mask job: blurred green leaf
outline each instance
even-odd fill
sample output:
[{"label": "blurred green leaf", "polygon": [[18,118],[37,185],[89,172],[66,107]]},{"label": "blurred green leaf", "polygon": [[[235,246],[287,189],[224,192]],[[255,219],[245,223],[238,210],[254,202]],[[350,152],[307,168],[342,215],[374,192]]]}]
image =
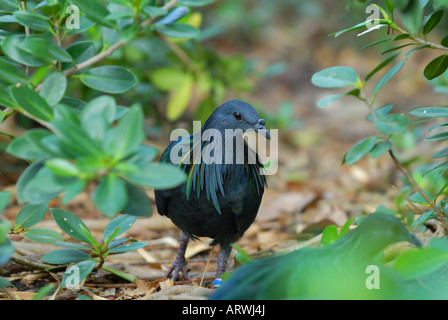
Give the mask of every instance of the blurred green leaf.
[{"label": "blurred green leaf", "polygon": [[14,66],[13,64],[2,57],[0,57],[0,79],[9,83],[14,84],[19,83],[26,84],[30,81],[26,75],[22,69]]},{"label": "blurred green leaf", "polygon": [[358,76],[356,72],[352,68],[343,66],[336,66],[338,67],[333,67],[322,70],[316,73],[312,76],[311,81],[315,86],[326,88],[334,88],[350,86],[354,86],[357,84]]},{"label": "blurred green leaf", "polygon": [[402,277],[406,279],[416,279],[428,275],[444,266],[448,264],[448,252],[435,248],[421,248],[407,251],[398,256],[393,266],[394,270]]},{"label": "blurred green leaf", "polygon": [[128,200],[126,205],[122,212],[133,216],[145,216],[147,217],[151,215],[152,211],[152,207],[151,202],[146,192],[142,189],[130,183],[126,182],[126,189],[128,197]]},{"label": "blurred green leaf", "polygon": [[168,120],[173,121],[180,117],[187,107],[189,102],[192,95],[193,88],[194,82],[193,84],[193,79],[189,74],[180,85],[177,90],[174,90],[171,94],[168,101],[166,113]]},{"label": "blurred green leaf", "polygon": [[130,251],[139,249],[144,247],[148,245],[147,244],[146,242],[135,241],[133,242],[127,243],[113,248],[108,251],[112,254],[122,253]]},{"label": "blurred green leaf", "polygon": [[400,70],[406,61],[407,60],[404,60],[392,67],[389,71],[385,73],[375,85],[372,91],[373,96],[376,96],[381,88]]},{"label": "blurred green leaf", "polygon": [[110,129],[104,142],[104,149],[106,153],[115,159],[121,159],[131,154],[144,140],[143,119],[144,118],[142,108],[138,105],[134,105],[129,110],[118,122],[116,126]]},{"label": "blurred green leaf", "polygon": [[19,10],[21,11],[17,11],[13,12],[13,15],[17,22],[23,26],[28,27],[31,29],[39,31],[49,31],[51,30],[51,26],[49,22],[49,18],[43,15],[33,12],[26,11],[24,10]]},{"label": "blurred green leaf", "polygon": [[0,212],[2,212],[7,206],[9,202],[9,200],[11,196],[11,192],[7,191],[4,191],[0,192]]},{"label": "blurred green leaf", "polygon": [[45,161],[45,166],[55,173],[60,176],[67,177],[73,177],[77,176],[81,174],[81,171],[71,162],[65,159],[61,158],[53,158]]},{"label": "blurred green leaf", "polygon": [[158,89],[165,91],[169,91],[180,87],[182,83],[184,83],[186,79],[189,75],[183,71],[175,68],[170,68],[166,67],[165,68],[161,68],[155,70],[149,74],[151,81]]},{"label": "blurred green leaf", "polygon": [[374,147],[369,153],[370,156],[374,159],[378,158],[380,156],[391,149],[392,145],[390,141],[381,141],[383,142],[378,142]]},{"label": "blurred green leaf", "polygon": [[336,225],[330,225],[325,228],[322,234],[322,238],[321,240],[322,246],[325,246],[330,245],[330,244],[338,239],[338,229]]},{"label": "blurred green leaf", "polygon": [[67,80],[65,76],[62,72],[55,72],[50,75],[43,81],[41,89],[39,93],[47,102],[50,106],[54,106],[61,100],[65,93],[67,86]]},{"label": "blurred green leaf", "polygon": [[448,117],[448,108],[446,107],[424,107],[426,108],[421,108],[415,109],[410,111],[410,114],[415,116],[422,117],[434,118],[437,117]]},{"label": "blurred green leaf", "polygon": [[155,25],[154,28],[159,32],[169,37],[175,38],[188,39],[194,38],[198,36],[201,32],[196,28],[190,25],[181,23],[171,23],[173,24],[161,25]]},{"label": "blurred green leaf", "polygon": [[420,6],[420,0],[409,0],[409,4],[402,10],[401,15],[401,21],[406,30],[411,34],[416,34],[420,30],[423,18],[423,10]]},{"label": "blurred green leaf", "polygon": [[189,8],[184,6],[179,6],[175,8],[164,17],[158,21],[154,24],[159,26],[164,25],[171,24],[177,21],[189,13]]},{"label": "blurred green leaf", "polygon": [[98,67],[89,69],[81,74],[79,76],[80,80],[87,86],[93,89],[104,92],[109,93],[116,94],[123,93],[130,89],[138,84],[138,81],[134,74],[128,69],[124,68],[120,66],[108,65]]},{"label": "blurred green leaf", "polygon": [[410,226],[412,228],[416,227],[420,225],[429,220],[437,218],[437,214],[433,211],[435,210],[429,210],[422,214],[421,216],[414,220]]},{"label": "blurred green leaf", "polygon": [[105,19],[110,13],[106,6],[102,2],[98,1],[84,0],[69,0],[69,2],[79,7],[79,11],[84,15],[90,20],[104,26],[111,28],[115,28],[115,22]]},{"label": "blurred green leaf", "polygon": [[95,190],[93,194],[93,200],[95,204],[103,213],[109,217],[113,217],[124,208],[127,202],[127,194],[125,184],[125,182],[114,174],[110,172],[108,175],[100,179],[100,181]]},{"label": "blurred green leaf", "polygon": [[376,143],[377,139],[376,137],[370,137],[365,139],[364,139],[355,144],[346,154],[344,158],[344,162],[348,165],[354,164],[362,158],[372,150]]},{"label": "blurred green leaf", "polygon": [[208,5],[215,2],[217,0],[179,0],[178,2],[187,6],[197,7],[202,6]]},{"label": "blurred green leaf", "polygon": [[401,114],[389,114],[377,119],[374,124],[375,127],[378,131],[389,134],[400,134],[404,133],[407,128],[408,123],[408,119],[405,115]]},{"label": "blurred green leaf", "polygon": [[25,50],[30,54],[43,60],[51,63],[56,60],[63,62],[71,62],[72,58],[68,52],[63,48],[59,46],[49,38],[38,36],[27,36],[21,44],[21,49]]},{"label": "blurred green leaf", "polygon": [[186,181],[186,176],[184,172],[175,166],[170,164],[162,163],[148,163],[141,166],[139,172],[125,174],[125,176],[129,181],[134,183],[140,186],[148,187],[156,189],[169,189],[177,186],[181,184]]}]

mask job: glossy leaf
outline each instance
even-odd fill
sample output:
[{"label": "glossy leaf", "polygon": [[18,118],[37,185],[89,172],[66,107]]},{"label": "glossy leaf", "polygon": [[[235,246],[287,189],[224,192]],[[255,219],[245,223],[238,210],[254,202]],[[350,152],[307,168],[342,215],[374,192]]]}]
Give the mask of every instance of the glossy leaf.
[{"label": "glossy leaf", "polygon": [[62,241],[63,239],[62,235],[58,232],[56,230],[45,228],[32,228],[34,229],[27,230],[24,234],[25,237],[30,240],[35,242],[42,243],[47,243],[52,244],[56,242],[57,241]]},{"label": "glossy leaf", "polygon": [[15,219],[15,228],[22,228],[27,229],[35,225],[41,221],[45,215],[47,211],[49,204],[50,203],[46,202],[45,203],[37,205],[28,204],[21,209],[17,215]]},{"label": "glossy leaf", "polygon": [[4,58],[0,56],[0,79],[9,83],[14,84],[19,83],[26,84],[29,82],[28,78],[22,69],[16,67],[10,62]]},{"label": "glossy leaf", "polygon": [[[93,270],[96,264],[96,261],[89,259],[90,260],[82,261],[69,267],[65,273],[61,282],[61,286],[64,288],[76,288]],[[76,276],[74,276],[73,272],[67,272],[73,270],[76,268]]]},{"label": "glossy leaf", "polygon": [[33,12],[31,12],[23,10],[19,10],[12,13],[17,22],[23,26],[28,27],[31,29],[39,31],[49,31],[51,30],[51,26],[49,22],[49,18],[43,15]]},{"label": "glossy leaf", "polygon": [[390,114],[385,116],[378,119],[374,124],[375,127],[378,131],[389,134],[401,134],[405,132],[407,128],[408,123],[408,119],[405,115],[401,114]]},{"label": "glossy leaf", "polygon": [[76,262],[78,262],[90,259],[90,255],[84,252],[80,251],[76,249],[59,249],[61,250],[56,250],[44,255],[41,259],[43,262],[53,264],[66,264]]},{"label": "glossy leaf", "polygon": [[112,248],[109,252],[112,254],[122,253],[130,251],[139,249],[144,247],[148,245],[147,244],[146,242],[134,241],[136,242],[133,242],[125,244]]},{"label": "glossy leaf", "polygon": [[123,93],[130,89],[138,84],[138,81],[134,74],[128,69],[119,66],[107,65],[89,69],[81,74],[79,77],[82,82],[87,86],[93,89],[104,92],[109,93],[116,94]]},{"label": "glossy leaf", "polygon": [[383,141],[378,143],[374,146],[374,147],[369,153],[370,156],[375,159],[391,149],[392,145],[390,141]]},{"label": "glossy leaf", "polygon": [[430,17],[426,22],[423,27],[422,33],[425,35],[426,35],[429,33],[438,25],[442,18],[444,14],[444,10],[439,10],[434,12],[433,12]]},{"label": "glossy leaf", "polygon": [[55,208],[50,208],[53,218],[58,226],[63,231],[68,235],[78,240],[86,243],[90,243],[89,239],[85,235],[80,226],[81,225],[87,229],[87,227],[81,219],[69,212],[61,209]]},{"label": "glossy leaf", "polygon": [[444,107],[426,107],[424,108],[420,108],[410,111],[410,114],[415,116],[422,117],[432,118],[441,117],[448,117],[448,108]]},{"label": "glossy leaf", "polygon": [[181,23],[171,23],[173,24],[161,25],[156,25],[155,27],[157,31],[167,36],[174,38],[189,39],[197,37],[200,33],[200,31],[196,28],[190,25]]},{"label": "glossy leaf", "polygon": [[425,77],[429,80],[431,80],[439,76],[445,72],[448,68],[448,54],[446,54],[438,57],[431,61],[425,68],[423,73]]},{"label": "glossy leaf", "polygon": [[71,62],[72,58],[68,52],[63,48],[59,46],[49,38],[38,36],[30,36],[25,38],[21,44],[21,48],[26,51],[30,54],[43,60],[51,63],[55,60],[66,62]]},{"label": "glossy leaf", "polygon": [[25,110],[25,111],[39,119],[46,121],[50,121],[53,117],[52,109],[45,100],[44,98],[43,98],[33,90],[28,87],[24,86],[18,87],[11,87],[10,89],[11,95],[15,103]]},{"label": "glossy leaf", "polygon": [[115,24],[110,20],[105,19],[110,13],[106,6],[102,2],[98,1],[86,0],[70,0],[71,3],[79,7],[79,11],[83,13],[88,19],[99,24],[110,28],[114,28]]},{"label": "glossy leaf", "polygon": [[[114,239],[116,237],[117,237],[125,232],[135,223],[136,219],[136,217],[131,215],[125,214],[118,216],[109,222],[104,230],[103,239],[105,241],[111,237],[111,235],[115,233]],[[114,232],[120,228],[120,231],[117,233]]]}]

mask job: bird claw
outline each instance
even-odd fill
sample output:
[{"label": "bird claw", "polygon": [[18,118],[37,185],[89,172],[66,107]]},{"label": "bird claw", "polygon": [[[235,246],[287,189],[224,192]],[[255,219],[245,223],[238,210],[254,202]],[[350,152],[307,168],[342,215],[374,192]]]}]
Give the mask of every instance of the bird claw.
[{"label": "bird claw", "polygon": [[191,280],[191,278],[188,274],[187,268],[186,267],[187,263],[186,260],[180,261],[176,259],[168,270],[165,276],[165,277],[170,278],[173,282],[181,278],[178,278],[179,272],[183,273],[183,278],[186,280]]}]

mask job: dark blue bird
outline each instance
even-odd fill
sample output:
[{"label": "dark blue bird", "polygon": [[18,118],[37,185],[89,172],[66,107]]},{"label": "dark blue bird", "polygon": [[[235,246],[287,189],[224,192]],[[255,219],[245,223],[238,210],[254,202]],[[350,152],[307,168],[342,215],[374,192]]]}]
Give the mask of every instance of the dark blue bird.
[{"label": "dark blue bird", "polygon": [[161,162],[173,163],[185,171],[188,177],[186,183],[173,189],[155,191],[157,209],[160,214],[169,217],[176,226],[182,230],[180,243],[175,260],[166,275],[176,279],[180,271],[188,279],[186,267],[185,251],[189,240],[199,237],[208,237],[213,239],[211,245],[220,244],[216,277],[219,283],[222,274],[225,270],[231,249],[230,244],[242,236],[255,219],[259,208],[266,183],[262,165],[257,154],[243,141],[243,133],[250,130],[256,131],[270,140],[270,135],[265,126],[265,122],[250,104],[237,100],[231,100],[218,107],[207,120],[199,133],[184,136],[170,144],[161,156]]}]

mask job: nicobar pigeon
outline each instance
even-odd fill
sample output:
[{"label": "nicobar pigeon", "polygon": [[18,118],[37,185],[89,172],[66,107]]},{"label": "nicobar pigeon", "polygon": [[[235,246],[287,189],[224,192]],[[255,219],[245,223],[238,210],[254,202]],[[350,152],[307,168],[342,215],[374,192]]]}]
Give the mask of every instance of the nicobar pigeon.
[{"label": "nicobar pigeon", "polygon": [[[405,299],[415,297],[419,284],[406,281],[402,279],[389,267],[381,263],[380,254],[384,248],[391,244],[402,241],[408,241],[416,245],[420,245],[419,240],[403,225],[399,219],[390,215],[375,213],[366,217],[359,227],[327,246],[318,248],[304,247],[292,252],[276,255],[251,261],[238,268],[209,298],[219,300],[263,299],[267,300],[282,299]],[[372,287],[369,277],[377,266],[377,286]]]},{"label": "nicobar pigeon", "polygon": [[[270,135],[265,126],[265,121],[261,119],[251,104],[238,100],[231,100],[216,108],[201,128],[201,138],[196,137],[197,133],[182,137],[171,143],[163,153],[160,161],[178,165],[187,175],[187,182],[173,189],[155,191],[156,205],[159,213],[169,218],[182,232],[179,246],[175,259],[166,276],[176,280],[180,271],[186,280],[191,278],[187,274],[185,253],[189,239],[200,237],[208,237],[213,239],[211,245],[220,245],[214,286],[219,286],[222,274],[225,270],[231,249],[231,244],[241,237],[253,222],[257,214],[266,184],[265,175],[262,174],[263,166],[257,154],[244,142],[242,133],[251,130],[255,131],[269,139]],[[182,148],[187,144],[189,152],[181,154]],[[176,159],[172,159],[172,149]],[[236,134],[230,135],[227,129]],[[183,155],[179,164],[178,158]]]}]

